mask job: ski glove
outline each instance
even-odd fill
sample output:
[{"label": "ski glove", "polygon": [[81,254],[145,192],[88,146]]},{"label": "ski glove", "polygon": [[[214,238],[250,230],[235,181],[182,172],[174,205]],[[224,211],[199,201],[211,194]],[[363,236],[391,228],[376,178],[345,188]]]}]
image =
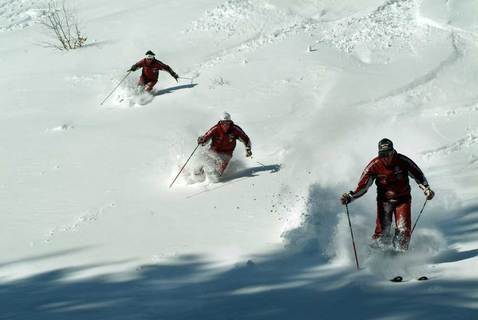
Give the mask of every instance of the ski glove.
[{"label": "ski glove", "polygon": [[345,205],[353,201],[353,193],[351,190],[350,192],[342,194],[340,200],[343,205]]},{"label": "ski glove", "polygon": [[135,65],[131,66],[132,67],[128,70],[127,71],[127,72],[131,72],[132,71],[133,72],[137,70],[137,67]]},{"label": "ski glove", "polygon": [[171,74],[173,78],[174,78],[177,82],[179,77],[178,74],[174,72]]},{"label": "ski glove", "polygon": [[433,199],[433,198],[435,194],[433,190],[431,190],[429,186],[427,187],[423,190],[427,200],[429,200]]},{"label": "ski glove", "polygon": [[252,152],[250,147],[247,147],[246,150],[246,157],[251,157],[252,156]]},{"label": "ski glove", "polygon": [[205,138],[203,136],[199,136],[197,140],[197,143],[203,146],[206,144]]}]

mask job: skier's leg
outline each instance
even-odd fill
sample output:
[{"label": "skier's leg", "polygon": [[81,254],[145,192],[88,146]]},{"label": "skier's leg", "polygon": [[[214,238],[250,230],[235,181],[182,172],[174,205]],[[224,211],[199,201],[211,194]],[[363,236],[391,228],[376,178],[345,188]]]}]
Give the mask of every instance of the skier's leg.
[{"label": "skier's leg", "polygon": [[137,85],[143,87],[144,87],[147,82],[147,78],[146,80],[143,75],[141,75],[138,81]]},{"label": "skier's leg", "polygon": [[401,250],[407,250],[411,235],[411,199],[407,199],[398,203],[396,207],[395,218],[396,227],[395,231],[395,235],[393,241],[395,248]]},{"label": "skier's leg", "polygon": [[218,156],[217,171],[219,174],[219,176],[222,176],[228,165],[232,157],[232,155],[227,153],[219,153]]},{"label": "skier's leg", "polygon": [[209,180],[216,183],[219,177],[218,168],[219,159],[220,160],[218,152],[212,148],[210,148],[205,155],[203,169],[206,175],[209,179]]},{"label": "skier's leg", "polygon": [[376,225],[374,234],[372,238],[377,240],[379,246],[390,245],[391,241],[390,229],[391,229],[393,210],[394,210],[394,206],[391,202],[383,200],[377,199],[377,210]]},{"label": "skier's leg", "polygon": [[136,94],[140,94],[144,91],[145,85],[148,81],[143,75],[141,75],[138,81],[136,90],[135,91]]},{"label": "skier's leg", "polygon": [[157,82],[157,80],[151,80],[153,81],[148,81],[145,86],[145,91],[150,92],[151,92],[154,86]]}]

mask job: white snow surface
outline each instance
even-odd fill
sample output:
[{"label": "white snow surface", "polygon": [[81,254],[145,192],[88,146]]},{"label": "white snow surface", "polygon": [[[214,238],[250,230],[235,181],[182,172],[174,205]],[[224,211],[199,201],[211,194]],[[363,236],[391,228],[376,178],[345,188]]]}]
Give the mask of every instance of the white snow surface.
[{"label": "white snow surface", "polygon": [[[478,2],[474,0],[162,0],[99,0],[65,1],[74,8],[88,41],[85,47],[72,51],[58,51],[40,44],[52,40],[40,22],[47,0],[0,0],[0,76],[1,99],[0,215],[2,240],[0,244],[0,319],[116,319],[424,319],[478,319]],[[338,200],[341,193],[355,188],[363,168],[376,153],[376,143],[385,136],[393,140],[398,151],[411,157],[423,170],[437,196],[424,209],[407,254],[395,257],[372,252],[368,246],[375,222],[375,187],[349,207],[361,270],[356,271],[347,217]],[[169,184],[196,146],[196,139],[219,120],[224,110],[252,139],[253,159],[245,158],[244,146],[239,142],[234,157],[222,180],[195,181],[192,174],[206,150],[202,146],[173,187]],[[132,96],[140,72],[132,73],[104,104],[100,103],[148,49],[185,78],[176,83],[167,73],[161,73],[154,96]],[[414,221],[425,199],[413,180],[412,217]],[[395,285],[387,280],[399,273],[407,282]],[[431,280],[422,283],[413,279],[426,274]]]}]

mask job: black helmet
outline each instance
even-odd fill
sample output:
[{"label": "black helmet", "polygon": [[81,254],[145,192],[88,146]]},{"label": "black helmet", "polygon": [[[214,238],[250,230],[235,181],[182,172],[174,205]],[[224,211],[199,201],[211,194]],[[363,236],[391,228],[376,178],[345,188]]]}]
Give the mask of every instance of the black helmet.
[{"label": "black helmet", "polygon": [[150,55],[155,56],[154,52],[153,52],[150,50],[149,50],[144,54],[146,55]]},{"label": "black helmet", "polygon": [[390,152],[394,151],[393,144],[394,143],[390,140],[386,138],[384,138],[380,140],[378,144],[378,152],[379,156],[386,156],[390,154]]}]

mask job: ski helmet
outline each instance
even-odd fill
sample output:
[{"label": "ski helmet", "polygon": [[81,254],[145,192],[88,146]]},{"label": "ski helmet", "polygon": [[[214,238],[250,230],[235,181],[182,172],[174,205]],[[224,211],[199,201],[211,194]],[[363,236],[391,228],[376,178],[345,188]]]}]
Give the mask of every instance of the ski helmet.
[{"label": "ski helmet", "polygon": [[151,50],[148,50],[145,54],[146,59],[154,59],[155,55]]},{"label": "ski helmet", "polygon": [[231,119],[231,115],[227,112],[223,112],[223,120],[232,121]]},{"label": "ski helmet", "polygon": [[389,154],[394,150],[392,141],[386,138],[384,138],[380,140],[378,144],[378,152],[379,156],[386,156]]}]

